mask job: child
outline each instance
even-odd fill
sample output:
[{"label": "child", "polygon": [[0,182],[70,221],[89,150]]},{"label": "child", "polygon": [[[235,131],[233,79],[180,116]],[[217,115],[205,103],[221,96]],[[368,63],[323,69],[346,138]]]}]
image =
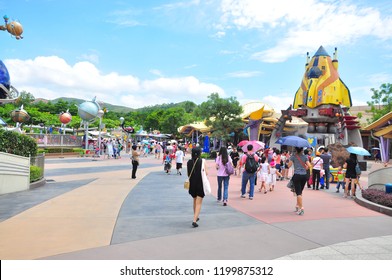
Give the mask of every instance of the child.
[{"label": "child", "polygon": [[259,188],[259,192],[261,192],[264,188],[264,194],[266,194],[267,193],[266,188],[266,182],[268,178],[269,169],[269,165],[266,161],[266,158],[263,156],[261,160],[261,164],[258,173],[261,183],[261,187]]},{"label": "child", "polygon": [[342,166],[340,166],[338,167],[337,176],[338,182],[336,188],[337,188],[336,193],[339,193],[339,189],[341,185],[343,190],[345,189],[345,182],[344,180],[345,174],[344,174]]},{"label": "child", "polygon": [[269,171],[269,188],[271,192],[272,192],[276,183],[277,178],[277,174],[279,176],[282,176],[280,172],[276,169],[275,162],[273,161],[270,162]]},{"label": "child", "polygon": [[172,159],[170,153],[169,155],[169,150],[166,150],[165,152],[165,156],[163,158],[164,168],[164,172],[165,170],[168,175],[169,175],[171,171],[171,165]]},{"label": "child", "polygon": [[325,183],[324,178],[325,170],[323,169],[321,169],[320,172],[320,189],[324,189],[324,181]]}]

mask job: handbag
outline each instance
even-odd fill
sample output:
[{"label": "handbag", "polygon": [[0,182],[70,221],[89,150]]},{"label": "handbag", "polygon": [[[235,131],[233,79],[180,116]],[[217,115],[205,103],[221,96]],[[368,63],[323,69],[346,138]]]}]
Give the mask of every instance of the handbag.
[{"label": "handbag", "polygon": [[289,188],[291,192],[294,192],[294,185],[292,177],[287,184],[287,188]]},{"label": "handbag", "polygon": [[190,190],[189,189],[190,185],[190,181],[189,181],[194,169],[196,163],[198,159],[196,159],[196,161],[194,163],[191,171],[190,174],[184,183],[184,189]]},{"label": "handbag", "polygon": [[361,171],[359,163],[357,161],[355,168],[356,175],[360,175],[361,173]]},{"label": "handbag", "polygon": [[211,194],[211,188],[210,183],[207,176],[205,169],[205,161],[206,160],[202,159],[202,166],[201,173],[203,185],[204,194],[206,195]]},{"label": "handbag", "polygon": [[308,180],[308,184],[310,185],[313,185],[313,177],[311,174]]},{"label": "handbag", "polygon": [[227,162],[225,166],[225,171],[230,177],[230,175],[234,174],[234,168],[231,162]]}]

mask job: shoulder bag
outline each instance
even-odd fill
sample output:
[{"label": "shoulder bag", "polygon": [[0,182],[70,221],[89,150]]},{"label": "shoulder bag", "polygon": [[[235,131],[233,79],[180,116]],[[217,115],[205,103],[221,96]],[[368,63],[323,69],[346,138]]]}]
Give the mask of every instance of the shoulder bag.
[{"label": "shoulder bag", "polygon": [[204,194],[206,195],[211,194],[211,188],[210,183],[207,176],[205,169],[205,159],[202,159],[202,164],[201,173],[203,185]]},{"label": "shoulder bag", "polygon": [[190,190],[189,189],[190,185],[190,181],[189,181],[195,167],[196,163],[198,159],[196,159],[196,161],[194,163],[191,171],[190,174],[184,183],[184,189]]}]

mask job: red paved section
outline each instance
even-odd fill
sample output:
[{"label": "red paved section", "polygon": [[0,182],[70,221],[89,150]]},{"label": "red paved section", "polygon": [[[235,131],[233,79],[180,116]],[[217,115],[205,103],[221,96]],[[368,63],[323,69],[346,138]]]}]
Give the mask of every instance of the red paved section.
[{"label": "red paved section", "polygon": [[[314,220],[337,218],[367,217],[376,216],[382,216],[383,214],[370,210],[357,204],[352,199],[342,198],[343,193],[334,193],[336,189],[336,184],[330,184],[330,190],[314,190],[305,188],[303,195],[303,202],[305,213],[303,216],[299,216],[294,212],[296,199],[286,186],[288,181],[278,181],[274,191],[265,194],[258,191],[260,184],[260,180],[255,188],[254,200],[250,200],[247,198],[241,198],[241,176],[231,175],[229,185],[229,196],[228,205],[246,214],[266,223],[273,223],[297,221]],[[210,179],[212,190],[212,195],[216,197],[217,193],[217,182],[216,171],[214,161],[208,161],[208,175]],[[362,177],[361,182],[362,186],[366,187],[367,183],[367,177]]]}]

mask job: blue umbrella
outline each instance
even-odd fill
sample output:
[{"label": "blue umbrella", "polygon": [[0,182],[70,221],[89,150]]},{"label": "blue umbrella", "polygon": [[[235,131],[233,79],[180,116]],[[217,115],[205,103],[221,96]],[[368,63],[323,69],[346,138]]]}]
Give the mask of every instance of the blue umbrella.
[{"label": "blue umbrella", "polygon": [[350,153],[363,156],[370,156],[371,154],[365,149],[361,147],[357,147],[351,146],[345,149]]},{"label": "blue umbrella", "polygon": [[285,137],[279,138],[276,142],[277,144],[289,146],[300,147],[311,147],[311,146],[307,139],[302,138],[297,136],[287,136]]}]

